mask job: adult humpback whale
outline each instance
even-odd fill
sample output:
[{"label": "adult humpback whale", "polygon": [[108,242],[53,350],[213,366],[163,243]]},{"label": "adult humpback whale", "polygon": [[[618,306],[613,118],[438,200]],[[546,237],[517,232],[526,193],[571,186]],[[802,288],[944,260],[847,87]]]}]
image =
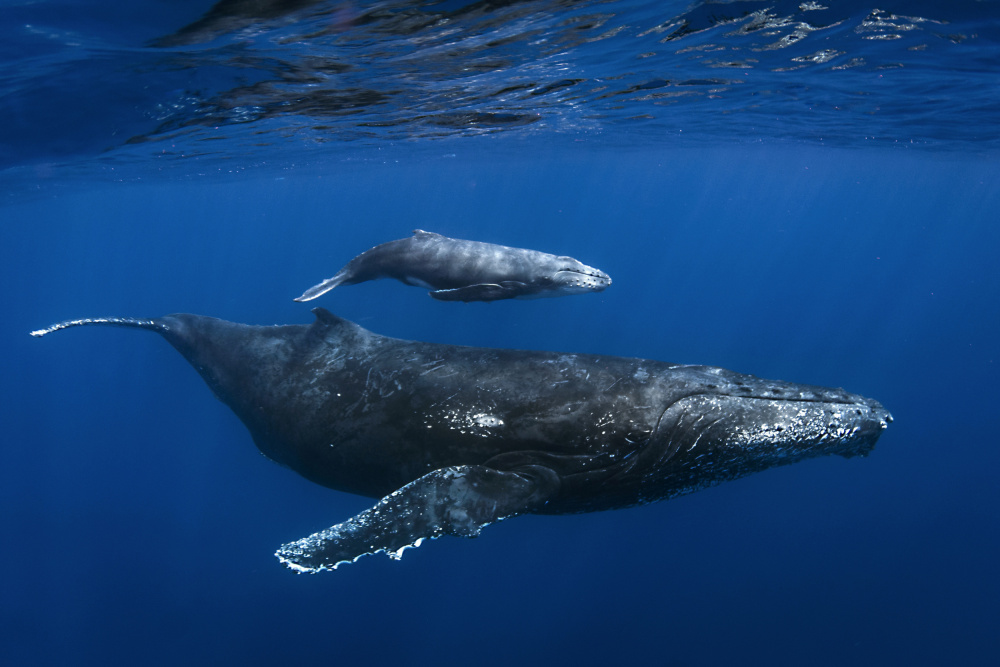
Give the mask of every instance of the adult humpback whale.
[{"label": "adult humpback whale", "polygon": [[381,278],[394,278],[406,284],[432,289],[430,295],[436,299],[450,301],[490,301],[514,298],[535,298],[601,291],[611,284],[611,278],[603,272],[569,257],[481,242],[455,239],[417,229],[410,237],[381,244],[355,257],[334,276],[311,288],[294,301],[310,301],[341,285],[349,285]]},{"label": "adult humpback whale", "polygon": [[282,546],[275,555],[298,572],[316,572],[381,551],[398,558],[405,548],[442,535],[476,536],[489,523],[525,513],[559,514],[620,508],[674,497],[774,466],[824,454],[866,455],[892,418],[878,402],[837,389],[770,381],[717,368],[628,358],[453,346],[385,338],[317,307],[312,325],[252,326],[181,313],[151,320],[108,318],[67,321],[32,333],[35,337],[72,326],[99,324],[135,327],[157,332],[186,357],[220,399],[244,422],[261,452],[312,481],[339,490],[381,499],[373,508],[331,528]]}]

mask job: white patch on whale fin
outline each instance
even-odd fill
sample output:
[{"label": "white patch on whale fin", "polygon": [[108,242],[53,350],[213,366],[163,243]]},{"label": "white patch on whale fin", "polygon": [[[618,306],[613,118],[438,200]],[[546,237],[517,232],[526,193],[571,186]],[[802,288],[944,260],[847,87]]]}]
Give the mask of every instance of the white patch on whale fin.
[{"label": "white patch on whale fin", "polygon": [[555,494],[559,484],[558,477],[551,470],[537,466],[528,466],[507,472],[477,465],[441,468],[423,476],[388,495],[373,507],[342,523],[281,547],[275,554],[282,563],[294,571],[313,573],[336,568],[341,564],[354,562],[363,556],[382,552],[397,560],[407,548],[419,546],[423,541],[446,535],[476,537],[485,525],[535,509]]},{"label": "white patch on whale fin", "polygon": [[312,300],[330,291],[344,282],[347,278],[347,274],[346,270],[342,270],[334,276],[308,289],[300,296],[293,300],[297,302],[304,302]]}]

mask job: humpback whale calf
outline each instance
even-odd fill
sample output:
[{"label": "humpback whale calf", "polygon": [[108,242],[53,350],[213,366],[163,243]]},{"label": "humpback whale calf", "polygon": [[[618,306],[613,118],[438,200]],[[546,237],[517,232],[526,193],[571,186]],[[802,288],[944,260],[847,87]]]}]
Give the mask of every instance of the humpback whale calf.
[{"label": "humpback whale calf", "polygon": [[611,278],[603,272],[569,257],[481,242],[456,239],[415,229],[412,236],[379,245],[355,257],[334,276],[311,288],[294,300],[301,302],[312,300],[341,285],[348,285],[383,278],[394,278],[406,284],[429,288],[431,297],[447,301],[491,301],[514,298],[535,298],[601,291],[611,284]]},{"label": "humpback whale calf", "polygon": [[114,325],[155,331],[173,345],[245,424],[261,453],[316,483],[342,491],[380,499],[373,507],[328,529],[282,546],[275,556],[297,572],[319,572],[379,551],[397,559],[405,549],[442,535],[475,536],[488,524],[524,513],[561,514],[622,508],[675,497],[775,466],[821,455],[866,456],[892,418],[880,403],[842,390],[766,380],[718,368],[619,357],[467,347],[401,340],[380,336],[318,307],[311,325],[251,326],[185,313],[153,319],[111,318],[73,320],[32,332],[33,337],[79,325]]}]

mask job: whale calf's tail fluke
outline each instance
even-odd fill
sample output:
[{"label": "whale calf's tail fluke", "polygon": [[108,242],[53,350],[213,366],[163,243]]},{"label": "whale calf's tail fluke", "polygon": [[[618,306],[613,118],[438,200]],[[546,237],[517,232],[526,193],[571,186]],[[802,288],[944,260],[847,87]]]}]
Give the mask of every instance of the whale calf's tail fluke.
[{"label": "whale calf's tail fluke", "polygon": [[347,276],[346,272],[342,270],[332,277],[308,289],[300,296],[293,300],[297,302],[306,302],[317,298],[330,291],[344,282]]},{"label": "whale calf's tail fluke", "polygon": [[69,320],[54,324],[48,327],[30,332],[32,337],[41,337],[53,332],[77,326],[94,325],[116,326],[138,328],[155,331],[162,334],[170,330],[165,323],[155,320],[119,317],[106,317],[104,318],[89,318],[73,320]]}]

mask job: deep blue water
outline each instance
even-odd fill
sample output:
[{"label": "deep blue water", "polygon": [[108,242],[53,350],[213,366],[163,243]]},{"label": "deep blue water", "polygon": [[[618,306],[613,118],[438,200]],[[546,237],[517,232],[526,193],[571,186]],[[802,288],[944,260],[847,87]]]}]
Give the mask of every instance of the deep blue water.
[{"label": "deep blue water", "polygon": [[[0,652],[6,664],[553,664],[780,665],[995,664],[1000,601],[996,415],[1000,327],[998,105],[996,3],[878,5],[827,2],[828,10],[758,3],[531,2],[515,3],[301,3],[297,13],[232,23],[210,34],[181,31],[210,7],[210,2],[136,4],[123,13],[92,2],[11,3],[3,18],[0,155],[4,367],[0,389],[4,441],[0,480]],[[276,563],[275,547],[348,518],[373,502],[319,487],[261,457],[241,423],[176,352],[156,336],[132,330],[82,329],[35,340],[27,332],[70,317],[191,312],[258,324],[310,322],[309,306],[291,300],[360,251],[416,229],[572,255],[613,275],[605,293],[557,299],[461,304],[439,302],[390,280],[337,289],[317,303],[380,334],[445,343],[610,354],[714,365],[770,378],[845,388],[880,400],[896,417],[868,458],[823,457],[768,471],[663,503],[621,511],[559,517],[524,516],[487,528],[476,541],[442,537],[393,561],[378,555],[318,576],[297,576]]]}]

